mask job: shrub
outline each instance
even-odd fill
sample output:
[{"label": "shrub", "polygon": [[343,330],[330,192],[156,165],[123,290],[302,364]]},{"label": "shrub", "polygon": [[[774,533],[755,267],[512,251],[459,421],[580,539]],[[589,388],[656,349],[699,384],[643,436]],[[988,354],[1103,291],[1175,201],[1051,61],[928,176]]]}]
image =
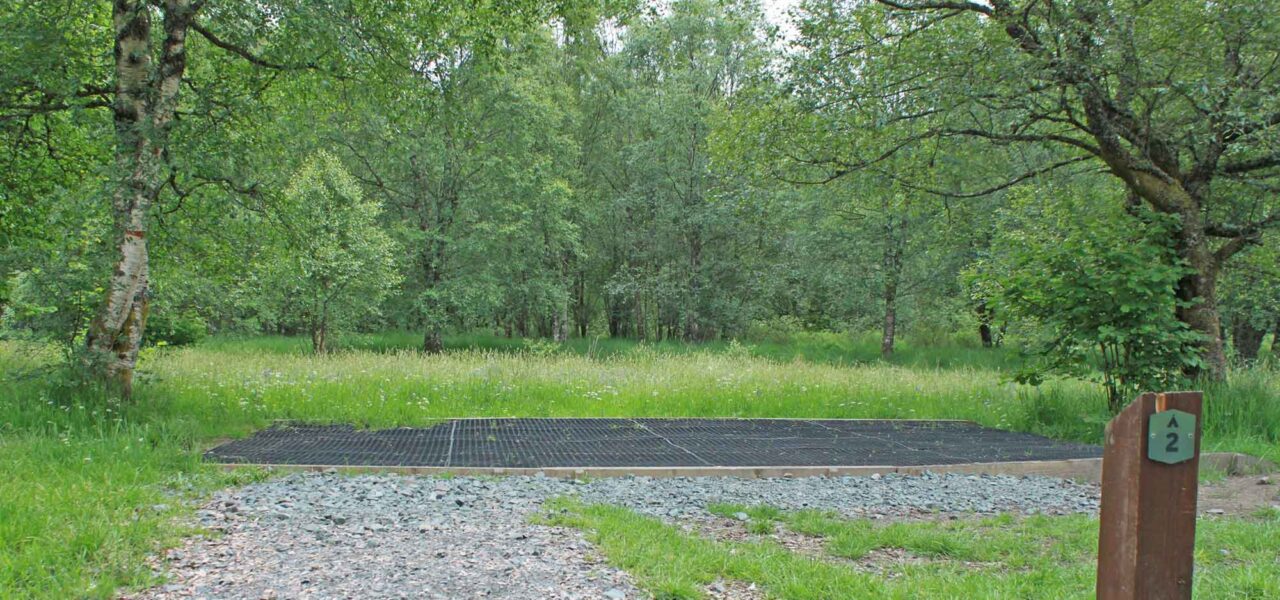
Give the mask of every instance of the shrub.
[{"label": "shrub", "polygon": [[1051,190],[1039,188],[1014,199],[1008,212],[998,216],[1000,226],[989,258],[979,263],[975,276],[1004,312],[1029,324],[1038,361],[1018,377],[1020,382],[1037,383],[1047,371],[1101,381],[1113,413],[1137,392],[1167,388],[1180,384],[1185,367],[1199,365],[1198,336],[1176,318],[1175,285],[1188,272],[1165,242],[1160,227],[1135,226],[1134,219],[1140,218],[1159,223],[1156,215],[1133,216],[1115,208],[1119,203],[1069,195],[1053,199],[1045,198]]},{"label": "shrub", "polygon": [[193,311],[177,311],[153,310],[148,317],[146,332],[146,343],[151,345],[162,343],[175,346],[195,344],[207,336],[208,330],[208,325],[204,318]]}]

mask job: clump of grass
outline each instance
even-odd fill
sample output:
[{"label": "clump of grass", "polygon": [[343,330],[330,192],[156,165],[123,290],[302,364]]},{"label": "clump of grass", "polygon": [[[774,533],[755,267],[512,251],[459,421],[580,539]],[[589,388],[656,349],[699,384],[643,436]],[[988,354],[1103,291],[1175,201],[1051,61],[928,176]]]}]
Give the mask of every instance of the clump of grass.
[{"label": "clump of grass", "polygon": [[772,592],[773,596],[801,600],[827,600],[837,598],[884,598],[886,589],[883,583],[864,574],[791,553],[776,544],[768,543],[727,544],[681,533],[678,529],[619,507],[605,506],[582,506],[566,500],[552,504],[547,523],[582,529],[600,546],[611,563],[633,574],[656,598],[673,599],[703,598],[701,589],[720,578],[756,582]]},{"label": "clump of grass", "polygon": [[708,506],[707,510],[713,514],[726,518],[738,520],[742,514],[747,515],[746,528],[751,533],[762,535],[767,535],[775,532],[774,523],[782,517],[781,511],[768,505],[760,505],[752,507],[745,507],[741,505],[716,503]]}]

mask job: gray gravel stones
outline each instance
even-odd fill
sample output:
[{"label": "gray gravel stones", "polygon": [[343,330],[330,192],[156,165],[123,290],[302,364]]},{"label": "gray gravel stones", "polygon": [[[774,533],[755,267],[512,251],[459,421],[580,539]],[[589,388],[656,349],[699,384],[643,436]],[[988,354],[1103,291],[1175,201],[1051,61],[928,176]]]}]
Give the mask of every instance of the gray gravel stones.
[{"label": "gray gravel stones", "polygon": [[171,581],[135,596],[150,599],[187,598],[410,598],[617,599],[645,597],[624,573],[604,564],[580,532],[532,524],[530,518],[549,497],[575,496],[583,502],[616,504],[669,521],[706,520],[709,503],[766,504],[786,510],[810,508],[836,511],[851,516],[899,516],[930,512],[950,513],[1011,511],[1060,513],[1097,511],[1098,489],[1051,478],[949,475],[774,479],[694,478],[614,478],[584,482],[535,477],[477,478],[410,477],[390,475],[295,474],[218,494],[196,514],[204,525],[225,535],[192,541],[171,553],[162,569],[170,573]]},{"label": "gray gravel stones", "polygon": [[769,505],[787,511],[807,509],[831,510],[851,517],[871,515],[900,516],[926,512],[949,513],[983,513],[1006,512],[1059,514],[1097,511],[1099,498],[1098,487],[1052,478],[925,473],[922,477],[891,474],[875,477],[746,479],[730,478],[621,478],[597,480],[569,491],[576,494],[585,502],[623,505],[649,515],[671,518],[704,516],[707,504]]},{"label": "gray gravel stones", "polygon": [[194,541],[170,554],[166,566],[173,583],[141,592],[137,598],[250,598],[431,598],[596,599],[612,591],[624,598],[641,597],[627,575],[602,563],[580,532],[530,524],[529,517],[555,488],[542,481],[529,485],[464,478],[452,479],[382,476],[294,475],[217,494],[198,514],[203,525],[225,535]]}]

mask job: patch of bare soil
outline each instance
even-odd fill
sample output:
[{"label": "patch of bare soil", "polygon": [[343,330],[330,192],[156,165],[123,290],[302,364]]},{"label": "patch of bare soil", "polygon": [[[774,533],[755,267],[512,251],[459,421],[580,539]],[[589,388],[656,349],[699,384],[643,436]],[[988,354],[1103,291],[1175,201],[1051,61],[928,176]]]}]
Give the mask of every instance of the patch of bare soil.
[{"label": "patch of bare soil", "polygon": [[727,518],[716,518],[708,521],[701,521],[689,527],[691,533],[720,541],[745,543],[765,541],[771,541],[794,553],[812,556],[824,556],[824,543],[821,538],[808,536],[786,530],[782,524],[775,522],[774,533],[762,534],[752,532],[746,527],[749,523]]},{"label": "patch of bare soil", "polygon": [[708,597],[714,600],[763,600],[768,597],[754,584],[735,580],[719,580],[708,586],[705,590]]},{"label": "patch of bare soil", "polygon": [[[884,548],[876,549],[857,559],[850,559],[832,555],[825,552],[825,539],[788,530],[780,523],[775,523],[774,532],[767,534],[754,533],[747,529],[748,523],[726,518],[719,518],[688,526],[689,532],[725,542],[750,542],[771,541],[794,553],[831,563],[844,565],[852,569],[890,579],[901,576],[906,567],[930,563],[942,560],[916,554],[900,548]],[[963,561],[965,565],[974,568],[981,568],[993,566],[987,563]],[[754,598],[751,596],[724,596],[728,598]]]},{"label": "patch of bare soil", "polygon": [[1201,515],[1250,516],[1262,509],[1273,507],[1280,509],[1280,472],[1267,475],[1230,476],[1220,481],[1200,485],[1197,507]]}]

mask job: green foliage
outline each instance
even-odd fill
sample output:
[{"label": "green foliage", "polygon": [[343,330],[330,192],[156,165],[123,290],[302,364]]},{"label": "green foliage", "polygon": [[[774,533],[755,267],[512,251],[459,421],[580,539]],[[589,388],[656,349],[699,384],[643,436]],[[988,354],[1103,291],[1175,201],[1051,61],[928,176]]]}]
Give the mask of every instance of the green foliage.
[{"label": "green foliage", "polygon": [[158,312],[154,310],[148,318],[146,333],[147,343],[179,346],[197,343],[206,337],[208,333],[208,323],[197,313],[191,310],[178,312],[162,310]]},{"label": "green foliage", "polygon": [[1180,307],[1179,318],[1200,335],[1202,365],[1187,365],[1212,377],[1225,377],[1226,365],[1215,302],[1215,285],[1224,261],[1280,222],[1280,206],[1276,202],[1276,85],[1280,72],[1259,70],[1254,78],[1237,76],[1273,59],[1280,31],[1277,12],[1253,3],[1229,4],[1177,0],[1157,3],[1082,0],[1063,10],[1053,2],[902,2],[842,0],[806,0],[798,10],[799,37],[782,73],[785,93],[766,98],[780,120],[752,119],[748,131],[782,141],[765,163],[791,162],[811,180],[821,181],[859,170],[888,174],[907,187],[945,199],[978,198],[1051,174],[1103,173],[1129,193],[1108,196],[1115,208],[1138,203],[1169,218],[1128,221],[1126,226],[1169,238],[1168,245],[1196,275],[1179,280],[1179,296],[1198,303]]},{"label": "green foliage", "polygon": [[[1224,321],[1232,335],[1233,345],[1238,362],[1258,361],[1258,353],[1267,332],[1280,333],[1280,236],[1273,235],[1256,246],[1235,257],[1223,275],[1220,304]],[[1278,347],[1272,342],[1273,349]]]},{"label": "green foliage", "polygon": [[[310,224],[280,189],[319,148],[338,157],[366,201],[381,206],[372,226],[394,239],[392,262],[400,283],[373,295],[355,329],[413,329],[428,343],[452,330],[564,339],[568,334],[708,342],[743,337],[782,345],[802,334],[880,329],[890,308],[909,342],[895,349],[910,353],[928,340],[977,333],[976,306],[1013,340],[1034,327],[962,288],[959,269],[988,250],[996,227],[987,215],[1009,203],[1002,194],[951,202],[933,192],[968,186],[970,177],[1000,178],[1022,168],[1006,153],[980,144],[925,136],[936,97],[965,103],[973,89],[952,76],[985,41],[971,37],[966,15],[939,21],[898,45],[865,46],[865,37],[890,33],[897,21],[881,8],[836,0],[804,2],[790,52],[780,53],[775,30],[754,2],[680,1],[668,11],[643,11],[619,4],[519,2],[477,5],[448,1],[425,13],[361,1],[346,6],[291,1],[234,7],[202,15],[208,29],[267,63],[315,68],[266,69],[193,34],[182,111],[165,158],[173,180],[161,190],[151,217],[153,325],[167,327],[171,311],[204,319],[213,331],[291,333],[315,328],[277,279]],[[68,17],[48,8],[2,12],[12,95],[5,95],[0,126],[12,167],[0,172],[1,303],[7,328],[71,343],[99,299],[105,263],[96,257],[110,227],[102,189],[111,176],[110,113],[89,107],[25,114],[34,98],[95,102],[73,88],[83,82],[103,82],[109,4],[97,3],[94,10]],[[1228,264],[1222,278],[1225,321],[1271,330],[1264,247]],[[955,95],[885,97],[866,92],[892,88],[909,68],[945,74],[935,81]],[[342,43],[374,30],[377,44],[352,49]],[[1059,158],[1039,147],[1018,159],[1035,163]],[[554,12],[566,18],[564,31],[540,21]],[[995,77],[1002,68],[982,63],[972,76]],[[1171,12],[1186,22],[1199,16],[1184,5]],[[835,177],[827,186],[792,185]],[[899,135],[923,137],[898,148]],[[614,17],[626,27],[598,27]],[[1246,222],[1227,210],[1220,220]]]},{"label": "green foliage", "polygon": [[393,241],[376,223],[382,209],[379,204],[365,199],[356,183],[335,156],[319,151],[302,166],[283,192],[283,203],[278,214],[286,233],[265,267],[262,292],[269,295],[271,305],[282,318],[299,322],[311,333],[316,351],[325,352],[327,335],[333,331],[352,326],[376,312],[383,297],[396,287],[398,280],[393,260],[396,249]]},{"label": "green foliage", "polygon": [[674,1],[668,14],[656,12],[632,24],[618,51],[583,70],[583,116],[577,135],[584,156],[579,194],[586,223],[584,245],[593,261],[578,268],[589,293],[579,295],[579,320],[598,310],[610,335],[700,341],[741,335],[753,319],[768,316],[758,291],[770,274],[765,271],[766,257],[778,250],[773,234],[783,217],[770,215],[760,203],[766,197],[727,170],[712,166],[709,138],[755,73],[765,69],[768,57],[761,12],[753,2]]},{"label": "green foliage", "polygon": [[[1197,335],[1176,317],[1178,302],[1172,290],[1187,272],[1166,244],[1167,237],[1155,223],[1138,226],[1136,220],[1160,221],[1154,214],[1125,215],[1111,199],[1076,194],[1070,189],[1045,187],[1023,190],[997,220],[999,227],[989,259],[977,262],[974,277],[1004,312],[1028,322],[1044,370],[1102,381],[1114,412],[1139,392],[1177,388],[1184,369],[1198,365]],[[1043,371],[1031,371],[1019,376],[1023,382],[1039,382]]]},{"label": "green foliage", "polygon": [[26,252],[24,258],[30,260],[25,269],[15,272],[9,280],[9,296],[2,325],[8,328],[28,333],[39,339],[54,341],[69,347],[79,340],[87,328],[93,309],[104,293],[103,282],[100,276],[104,262],[100,253],[99,232],[90,224],[81,235],[42,244],[40,250]]}]

